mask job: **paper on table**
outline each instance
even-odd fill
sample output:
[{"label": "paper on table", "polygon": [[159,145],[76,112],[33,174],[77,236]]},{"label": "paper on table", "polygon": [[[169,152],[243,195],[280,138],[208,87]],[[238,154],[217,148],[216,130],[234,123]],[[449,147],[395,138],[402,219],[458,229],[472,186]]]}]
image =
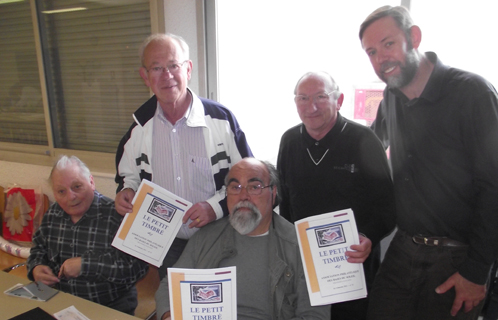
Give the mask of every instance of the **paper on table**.
[{"label": "paper on table", "polygon": [[351,245],[359,243],[359,237],[352,209],[348,209],[309,217],[295,222],[298,239],[310,300],[312,306],[322,305],[364,298],[367,294],[363,265],[359,263],[348,263],[344,253],[349,250]]},{"label": "paper on table", "polygon": [[236,278],[236,267],[225,267],[227,268],[205,269],[196,269],[168,268],[168,276],[171,314],[172,320],[195,319],[237,319]]},{"label": "paper on table", "polygon": [[182,219],[185,213],[193,204],[177,196],[163,188],[147,180],[142,180],[133,200],[133,213],[127,213],[120,226],[112,243],[113,246],[120,250],[145,261],[157,267],[161,266],[164,258],[166,255],[182,224]]},{"label": "paper on table", "polygon": [[54,314],[55,318],[59,320],[90,320],[90,319],[80,312],[76,307],[72,306],[69,307],[64,309]]},{"label": "paper on table", "polygon": [[4,291],[4,293],[9,295],[31,299],[33,300],[46,301],[56,295],[59,291],[50,287],[46,285],[41,282],[34,281],[26,285],[18,284]]}]

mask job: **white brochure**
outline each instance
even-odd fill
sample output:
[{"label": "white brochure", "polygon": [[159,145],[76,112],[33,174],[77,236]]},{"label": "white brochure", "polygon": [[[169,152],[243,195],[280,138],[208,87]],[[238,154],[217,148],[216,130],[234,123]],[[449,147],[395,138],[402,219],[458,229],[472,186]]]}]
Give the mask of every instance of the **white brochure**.
[{"label": "white brochure", "polygon": [[171,320],[227,319],[237,320],[237,312],[236,267],[227,267],[226,268],[202,269],[168,268],[168,277],[170,302]]},{"label": "white brochure", "polygon": [[348,209],[309,217],[295,222],[301,254],[311,306],[323,305],[363,298],[367,296],[365,277],[362,263],[347,263],[345,252],[350,250],[350,245],[359,244],[359,237],[352,209]]},{"label": "white brochure", "polygon": [[112,245],[118,249],[158,267],[162,265],[163,260],[167,253],[182,224],[182,219],[185,213],[193,204],[177,196],[163,188],[147,180],[142,180],[133,200],[133,212],[126,214],[114,239]]}]

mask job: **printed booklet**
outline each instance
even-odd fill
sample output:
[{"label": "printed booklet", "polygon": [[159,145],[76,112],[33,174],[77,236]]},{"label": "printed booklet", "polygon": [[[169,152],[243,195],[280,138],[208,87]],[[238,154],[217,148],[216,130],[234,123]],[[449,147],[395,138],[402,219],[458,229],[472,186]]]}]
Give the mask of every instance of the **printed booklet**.
[{"label": "printed booklet", "polygon": [[345,252],[350,250],[350,245],[359,244],[359,237],[352,209],[343,210],[309,217],[295,222],[299,244],[310,300],[312,306],[323,305],[364,298],[367,294],[363,264],[359,263],[349,263],[346,259]]}]

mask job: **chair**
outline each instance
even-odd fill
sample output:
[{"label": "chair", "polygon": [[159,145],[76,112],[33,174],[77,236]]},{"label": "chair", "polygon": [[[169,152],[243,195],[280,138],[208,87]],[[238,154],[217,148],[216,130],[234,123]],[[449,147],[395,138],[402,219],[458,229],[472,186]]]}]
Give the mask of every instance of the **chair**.
[{"label": "chair", "polygon": [[143,319],[150,320],[155,319],[155,293],[159,286],[160,281],[157,267],[149,265],[149,269],[145,277],[138,281],[136,285],[137,290],[138,294],[138,305],[135,311],[135,316]]}]

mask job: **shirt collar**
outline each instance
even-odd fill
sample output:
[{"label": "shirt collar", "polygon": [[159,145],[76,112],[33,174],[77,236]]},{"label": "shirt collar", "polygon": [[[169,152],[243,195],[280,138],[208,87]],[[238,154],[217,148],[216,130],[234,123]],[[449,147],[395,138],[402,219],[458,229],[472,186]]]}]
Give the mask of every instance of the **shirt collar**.
[{"label": "shirt collar", "polygon": [[[439,99],[441,90],[444,83],[444,77],[448,67],[442,63],[434,52],[426,52],[425,55],[434,66],[433,70],[429,79],[422,92],[422,93],[418,99],[424,99],[431,102],[435,102]],[[404,94],[400,90],[396,88],[388,88],[391,92],[398,97],[407,102],[408,100]]]},{"label": "shirt collar", "polygon": [[[191,96],[191,102],[189,107],[186,111],[183,117],[176,122],[179,123],[186,123],[187,126],[192,127],[207,127],[204,115],[204,107],[202,102],[193,91],[189,88],[186,89]],[[159,117],[163,121],[167,121],[165,116],[158,101],[157,103],[155,116]]]},{"label": "shirt collar", "polygon": [[[193,95],[192,95],[190,90],[188,90],[188,93],[192,98],[189,106],[182,117],[175,124],[175,125],[180,124],[182,124],[186,122],[191,113],[193,102]],[[168,121],[160,104],[158,100],[157,102],[156,107],[155,117],[157,117],[162,121],[171,125],[172,124]]]},{"label": "shirt collar", "polygon": [[336,122],[332,128],[322,139],[318,141],[311,137],[307,131],[304,124],[301,124],[300,130],[304,143],[307,148],[310,148],[317,145],[317,141],[321,145],[327,145],[331,143],[340,133],[344,128],[347,123],[338,111]]},{"label": "shirt collar", "polygon": [[190,112],[187,119],[187,125],[191,127],[207,127],[205,117],[205,113],[204,106],[202,102],[193,91],[189,88],[186,89],[190,92],[190,93],[192,97]]}]

